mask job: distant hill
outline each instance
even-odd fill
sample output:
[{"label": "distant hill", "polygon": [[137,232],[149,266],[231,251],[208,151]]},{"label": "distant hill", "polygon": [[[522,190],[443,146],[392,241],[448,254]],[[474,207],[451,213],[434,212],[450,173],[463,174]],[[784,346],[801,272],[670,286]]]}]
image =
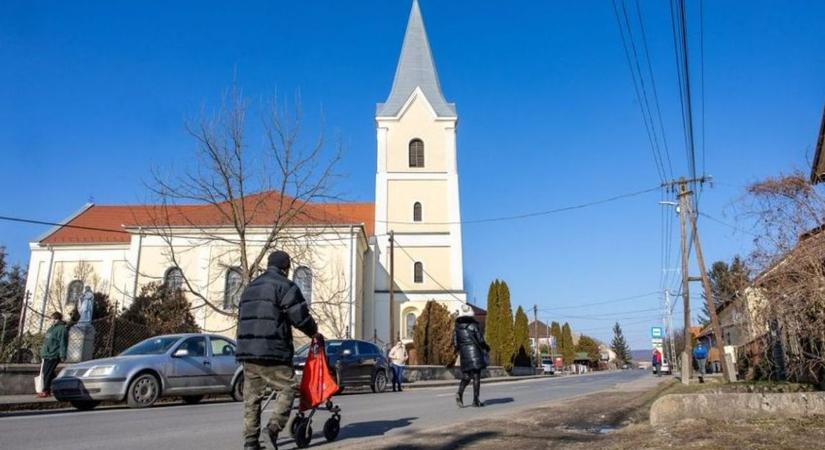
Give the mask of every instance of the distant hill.
[{"label": "distant hill", "polygon": [[631,350],[631,354],[633,361],[637,362],[642,361],[648,361],[651,357],[652,349],[647,349],[645,350]]}]

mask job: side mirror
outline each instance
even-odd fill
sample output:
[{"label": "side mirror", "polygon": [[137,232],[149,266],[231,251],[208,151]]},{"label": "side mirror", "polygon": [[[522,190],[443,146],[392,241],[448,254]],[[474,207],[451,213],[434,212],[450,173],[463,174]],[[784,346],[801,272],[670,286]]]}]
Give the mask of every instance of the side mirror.
[{"label": "side mirror", "polygon": [[174,352],[172,356],[176,358],[180,358],[189,356],[189,354],[188,349],[184,348],[179,348]]},{"label": "side mirror", "polygon": [[343,355],[341,356],[347,357],[352,355],[352,351],[349,349],[344,349],[341,354]]}]

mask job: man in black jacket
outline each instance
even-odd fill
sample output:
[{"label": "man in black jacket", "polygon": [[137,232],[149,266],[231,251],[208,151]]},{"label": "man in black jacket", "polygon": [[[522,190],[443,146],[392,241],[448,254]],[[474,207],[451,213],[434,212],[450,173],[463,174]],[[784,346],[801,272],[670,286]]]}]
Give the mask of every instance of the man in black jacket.
[{"label": "man in black jacket", "polygon": [[282,251],[276,251],[269,255],[267,270],[249,284],[242,294],[239,306],[239,320],[237,330],[237,360],[243,364],[244,384],[244,449],[253,450],[261,449],[259,441],[261,406],[267,387],[272,388],[277,394],[267,431],[273,446],[276,450],[278,433],[287,425],[297,387],[293,366],[294,347],[293,343],[292,326],[310,337],[319,336],[317,325],[298,286],[287,278],[290,266],[290,256]]}]

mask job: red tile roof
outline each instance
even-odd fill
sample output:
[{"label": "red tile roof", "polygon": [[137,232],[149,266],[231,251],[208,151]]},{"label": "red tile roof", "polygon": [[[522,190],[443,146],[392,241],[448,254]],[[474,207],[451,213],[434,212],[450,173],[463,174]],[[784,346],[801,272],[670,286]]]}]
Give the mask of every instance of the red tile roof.
[{"label": "red tile roof", "polygon": [[[165,207],[160,205],[94,205],[84,210],[41,240],[42,245],[128,243],[132,237],[124,228],[165,226],[186,227],[226,227],[232,224],[232,204],[227,202],[218,207],[211,205],[178,205]],[[298,214],[289,221],[291,225],[364,225],[367,236],[372,236],[374,229],[374,203],[311,203],[303,206]],[[273,224],[273,218],[284,215],[278,210],[298,211],[300,203],[293,204],[293,200],[276,192],[270,191],[248,196],[236,202],[238,212],[243,207],[249,224],[263,226]]]}]

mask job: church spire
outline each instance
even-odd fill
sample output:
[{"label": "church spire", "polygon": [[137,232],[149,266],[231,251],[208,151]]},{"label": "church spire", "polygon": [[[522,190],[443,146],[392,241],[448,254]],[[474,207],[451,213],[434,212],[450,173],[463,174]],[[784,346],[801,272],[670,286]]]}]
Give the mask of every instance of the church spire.
[{"label": "church spire", "polygon": [[415,89],[419,87],[439,117],[456,117],[455,104],[447,103],[442,93],[426,33],[419,5],[417,0],[413,0],[412,6],[399,60],[391,91],[385,103],[377,104],[377,116],[384,117],[397,115]]}]

